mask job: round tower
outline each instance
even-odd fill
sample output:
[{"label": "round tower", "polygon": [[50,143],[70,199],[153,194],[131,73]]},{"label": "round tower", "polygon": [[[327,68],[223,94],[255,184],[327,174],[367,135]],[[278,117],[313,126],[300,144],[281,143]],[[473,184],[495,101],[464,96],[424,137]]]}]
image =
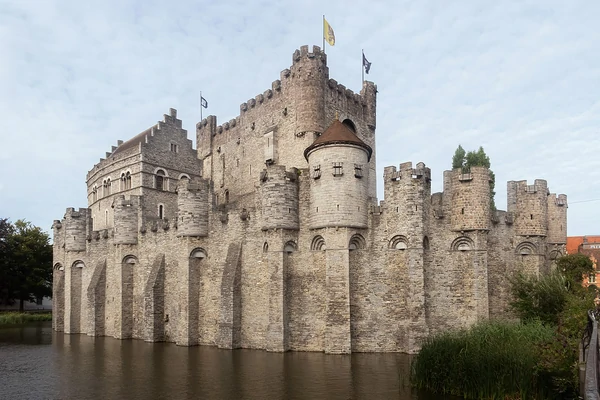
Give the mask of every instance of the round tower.
[{"label": "round tower", "polygon": [[65,251],[86,251],[86,230],[88,218],[88,208],[81,208],[77,211],[73,208],[67,208],[62,225],[64,226],[65,236]]},{"label": "round tower", "polygon": [[112,206],[114,210],[114,244],[137,244],[138,230],[138,222],[139,200],[139,196],[131,196],[129,200],[126,200],[124,195],[117,195],[113,201]]},{"label": "round tower", "polygon": [[289,87],[291,97],[295,99],[296,127],[295,132],[296,136],[304,135],[312,139],[313,135],[306,135],[308,133],[322,133],[325,127],[324,113],[325,107],[325,87],[326,89],[329,74],[326,59],[326,54],[317,46],[313,46],[313,52],[309,53],[308,46],[301,46],[300,50],[296,50],[293,55],[293,63],[289,70],[291,77]]},{"label": "round tower", "polygon": [[508,182],[508,211],[513,213],[515,230],[516,235],[525,236],[547,236],[548,214],[548,188],[546,180],[536,179],[533,185],[528,185],[526,181],[514,181]]},{"label": "round tower", "polygon": [[177,201],[178,207],[177,236],[208,236],[208,181],[202,180],[192,182],[184,178],[179,184],[177,191],[178,195]]},{"label": "round tower", "polygon": [[295,230],[299,229],[298,194],[298,172],[296,168],[292,168],[287,172],[285,166],[277,165],[270,165],[261,174],[262,221],[262,229],[288,229]]},{"label": "round tower", "polygon": [[491,204],[490,191],[490,179],[489,170],[485,167],[476,166],[470,168],[470,173],[465,173],[460,169],[456,169],[452,171],[450,176],[451,192],[451,204],[450,209],[452,230],[457,231],[488,230],[490,227],[490,208]]},{"label": "round tower", "polygon": [[304,154],[309,164],[309,170],[311,180],[310,191],[311,210],[309,224],[312,229],[324,227],[343,227],[366,228],[368,221],[368,198],[369,176],[367,166],[373,150],[361,140],[345,125],[336,119],[326,131],[305,150]]}]

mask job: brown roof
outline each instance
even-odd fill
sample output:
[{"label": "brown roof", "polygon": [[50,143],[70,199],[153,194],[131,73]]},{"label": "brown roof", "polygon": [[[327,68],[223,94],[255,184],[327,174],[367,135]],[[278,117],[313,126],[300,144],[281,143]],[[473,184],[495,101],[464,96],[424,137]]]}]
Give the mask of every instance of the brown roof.
[{"label": "brown roof", "polygon": [[126,141],[119,146],[118,145],[117,149],[111,154],[114,155],[126,150],[137,146],[144,141],[145,136],[150,133],[151,129],[151,128],[150,128],[142,132],[141,133]]},{"label": "brown roof", "polygon": [[369,161],[372,154],[372,150],[371,147],[364,143],[353,131],[340,121],[336,119],[325,131],[322,135],[317,138],[304,152],[305,159],[308,159],[308,153],[314,149],[325,145],[334,144],[353,144],[362,147],[367,151]]}]

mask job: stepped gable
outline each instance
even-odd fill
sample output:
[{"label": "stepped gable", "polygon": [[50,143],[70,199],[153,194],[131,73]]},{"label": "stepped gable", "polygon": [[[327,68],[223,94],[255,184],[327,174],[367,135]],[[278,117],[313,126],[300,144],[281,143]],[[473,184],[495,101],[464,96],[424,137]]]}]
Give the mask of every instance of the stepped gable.
[{"label": "stepped gable", "polygon": [[331,144],[350,144],[357,145],[364,148],[367,152],[369,161],[372,154],[372,148],[366,144],[345,125],[337,119],[325,130],[325,132],[317,138],[304,152],[304,156],[308,161],[308,154],[313,150],[319,147]]}]

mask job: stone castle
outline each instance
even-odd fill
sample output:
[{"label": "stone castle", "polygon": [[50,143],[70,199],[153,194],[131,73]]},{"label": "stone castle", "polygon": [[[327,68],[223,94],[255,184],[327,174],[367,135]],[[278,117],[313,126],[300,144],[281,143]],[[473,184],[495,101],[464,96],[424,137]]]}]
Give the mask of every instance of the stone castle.
[{"label": "stone castle", "polygon": [[384,168],[384,200],[377,203],[375,165],[376,85],[366,81],[358,94],[329,78],[326,55],[319,47],[304,46],[293,53],[292,64],[268,90],[241,104],[238,117],[218,125],[215,115],[196,123],[197,150],[193,147],[174,109],[161,121],[126,142],[119,141],[87,174],[88,208],[68,208],[62,221],[54,221],[54,330],[71,333],[174,342],[180,345],[211,345],[223,348],[249,348],[273,351],[323,351],[327,353],[374,352],[416,352],[427,335],[450,329],[465,327],[480,320],[506,316],[508,274],[518,269],[540,274],[550,270],[553,260],[565,252],[567,196],[550,194],[545,180],[508,182],[508,211],[491,210],[489,171],[483,167],[443,172],[443,192],[431,194],[430,171],[422,161]]}]

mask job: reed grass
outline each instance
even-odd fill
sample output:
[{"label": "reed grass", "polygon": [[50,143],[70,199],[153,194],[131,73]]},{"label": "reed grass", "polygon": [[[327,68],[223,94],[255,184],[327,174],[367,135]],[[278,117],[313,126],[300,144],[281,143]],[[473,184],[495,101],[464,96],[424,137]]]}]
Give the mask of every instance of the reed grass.
[{"label": "reed grass", "polygon": [[553,398],[536,369],[540,360],[540,356],[537,345],[552,340],[555,329],[537,322],[527,324],[504,322],[487,322],[476,325],[468,330],[441,334],[430,338],[424,345],[421,351],[412,363],[411,380],[416,387],[439,393],[450,394],[472,399],[540,399]]},{"label": "reed grass", "polygon": [[27,322],[42,321],[52,321],[52,313],[50,312],[20,313],[22,312],[6,312],[4,313],[0,313],[0,324],[19,324]]}]

